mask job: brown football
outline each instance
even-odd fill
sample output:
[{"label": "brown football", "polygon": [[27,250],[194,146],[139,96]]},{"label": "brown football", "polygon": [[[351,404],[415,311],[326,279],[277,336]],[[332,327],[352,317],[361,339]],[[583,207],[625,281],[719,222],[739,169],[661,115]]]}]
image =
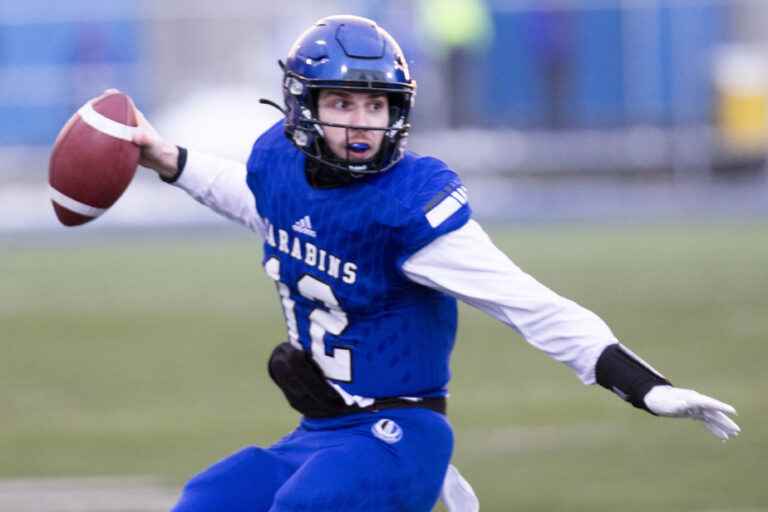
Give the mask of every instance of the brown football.
[{"label": "brown football", "polygon": [[138,165],[140,149],[131,141],[137,122],[133,102],[126,94],[111,90],[87,103],[72,116],[60,131],[54,144],[49,163],[49,189],[54,210],[61,223],[67,226],[81,225],[101,215],[118,200],[133,179]]}]

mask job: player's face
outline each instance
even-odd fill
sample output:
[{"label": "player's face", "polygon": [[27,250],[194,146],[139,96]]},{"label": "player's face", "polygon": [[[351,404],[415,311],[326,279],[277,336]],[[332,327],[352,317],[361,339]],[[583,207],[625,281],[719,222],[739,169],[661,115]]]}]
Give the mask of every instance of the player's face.
[{"label": "player's face", "polygon": [[[378,128],[386,128],[389,124],[389,106],[388,97],[384,94],[346,91],[342,90],[321,90],[318,101],[318,112],[319,120],[323,122]],[[325,141],[330,151],[342,160],[363,161],[371,158],[379,151],[384,135],[384,130],[366,130],[324,126]]]}]

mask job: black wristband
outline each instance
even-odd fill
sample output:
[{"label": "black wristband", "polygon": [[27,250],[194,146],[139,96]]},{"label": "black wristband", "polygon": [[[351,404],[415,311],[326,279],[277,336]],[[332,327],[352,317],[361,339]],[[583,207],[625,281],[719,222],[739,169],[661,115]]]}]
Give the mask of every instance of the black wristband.
[{"label": "black wristband", "polygon": [[669,381],[627,352],[618,344],[607,346],[597,361],[595,372],[597,383],[603,387],[614,392],[620,397],[638,408],[643,409],[654,415],[647,407],[644,401],[644,396],[656,385],[670,385]]},{"label": "black wristband", "polygon": [[161,180],[167,183],[173,183],[177,181],[183,172],[186,165],[188,155],[188,151],[185,147],[177,146],[178,150],[177,165],[177,170],[175,174],[170,177],[166,177],[160,176]]}]

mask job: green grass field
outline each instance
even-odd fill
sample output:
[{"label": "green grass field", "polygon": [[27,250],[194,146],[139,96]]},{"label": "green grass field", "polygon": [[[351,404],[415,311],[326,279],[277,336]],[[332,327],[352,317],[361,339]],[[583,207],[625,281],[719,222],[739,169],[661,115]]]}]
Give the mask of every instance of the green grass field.
[{"label": "green grass field", "polygon": [[[479,493],[483,511],[755,511],[768,509],[768,224],[658,227],[528,227],[494,231],[497,242],[523,268],[554,289],[599,313],[621,339],[682,387],[691,387],[736,405],[743,435],[724,445],[694,422],[655,418],[634,409],[599,387],[583,387],[572,373],[525,344],[512,330],[469,308],[462,309],[449,408],[457,439],[455,462]],[[0,240],[0,349],[0,477],[154,474],[177,486],[194,472],[243,445],[270,443],[293,426],[296,417],[266,375],[265,361],[273,345],[285,336],[274,288],[260,271],[260,245],[245,232],[241,238],[126,237],[102,243],[73,229],[66,244]]]}]

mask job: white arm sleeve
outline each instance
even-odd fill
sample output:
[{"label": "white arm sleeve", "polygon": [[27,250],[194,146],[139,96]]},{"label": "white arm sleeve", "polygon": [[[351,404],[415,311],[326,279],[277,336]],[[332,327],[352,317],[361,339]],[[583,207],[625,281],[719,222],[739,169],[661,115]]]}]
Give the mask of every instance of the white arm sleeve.
[{"label": "white arm sleeve", "polygon": [[178,180],[172,184],[185,191],[196,200],[216,212],[258,233],[264,238],[264,228],[263,223],[257,212],[254,196],[246,182],[247,169],[243,163],[189,150],[186,165]]},{"label": "white arm sleeve", "polygon": [[514,328],[532,345],[573,369],[584,384],[595,384],[595,366],[600,355],[605,347],[618,342],[608,326],[595,314],[572,301],[558,295],[524,272],[496,247],[477,222],[470,220],[463,227],[438,238],[408,258],[403,265],[403,271],[413,281],[449,294],[483,311]]}]

